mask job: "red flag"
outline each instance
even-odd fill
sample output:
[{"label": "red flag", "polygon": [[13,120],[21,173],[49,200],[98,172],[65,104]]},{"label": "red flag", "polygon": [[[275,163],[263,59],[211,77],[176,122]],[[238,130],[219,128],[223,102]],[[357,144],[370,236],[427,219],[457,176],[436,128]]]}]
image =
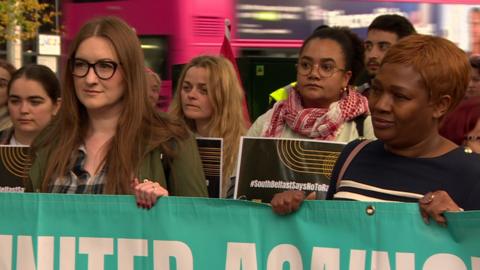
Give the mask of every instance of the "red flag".
[{"label": "red flag", "polygon": [[[230,60],[234,67],[239,81],[241,85],[242,89],[244,88],[242,82],[239,72],[235,57],[231,46],[230,39],[230,23],[228,19],[225,19],[225,32],[223,42],[220,51],[220,55],[221,55]],[[250,117],[249,118],[248,108],[246,100],[246,95],[244,90],[242,105],[242,106],[244,118],[247,126],[248,128],[251,124]]]}]

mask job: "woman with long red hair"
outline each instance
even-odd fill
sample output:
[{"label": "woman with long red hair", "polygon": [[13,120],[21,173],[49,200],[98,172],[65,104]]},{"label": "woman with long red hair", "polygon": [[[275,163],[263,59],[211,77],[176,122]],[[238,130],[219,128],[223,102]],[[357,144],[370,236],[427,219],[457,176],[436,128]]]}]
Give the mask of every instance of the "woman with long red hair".
[{"label": "woman with long red hair", "polygon": [[34,143],[35,159],[30,175],[35,189],[45,192],[65,193],[136,194],[138,206],[150,208],[160,196],[174,195],[179,196],[207,196],[206,185],[199,155],[194,138],[185,125],[172,119],[166,114],[155,112],[149,101],[143,54],[137,37],[133,29],[120,19],[115,17],[104,17],[89,21],[81,29],[72,43],[68,57],[68,62],[64,74],[62,98],[63,103],[57,116]]}]

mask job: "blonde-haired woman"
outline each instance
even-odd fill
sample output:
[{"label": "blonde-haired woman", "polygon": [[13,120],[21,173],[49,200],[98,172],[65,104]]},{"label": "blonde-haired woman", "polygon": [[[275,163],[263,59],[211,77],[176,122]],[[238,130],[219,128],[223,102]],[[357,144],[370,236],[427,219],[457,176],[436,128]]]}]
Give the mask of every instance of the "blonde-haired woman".
[{"label": "blonde-haired woman", "polygon": [[199,155],[194,138],[183,123],[175,121],[168,116],[155,111],[149,102],[143,55],[138,38],[132,28],[121,19],[114,17],[102,17],[87,22],[81,29],[71,44],[64,76],[64,86],[62,94],[62,105],[57,116],[33,144],[36,157],[30,173],[34,188],[44,192],[73,193],[136,194],[138,205],[145,208],[151,208],[158,197],[167,195],[184,196],[207,196],[206,186]]},{"label": "blonde-haired woman", "polygon": [[171,114],[184,119],[189,127],[197,136],[204,137],[219,137],[224,139],[224,148],[222,186],[223,194],[220,195],[224,197],[230,184],[230,177],[235,173],[236,161],[239,145],[240,137],[246,133],[246,124],[242,111],[243,91],[238,80],[234,67],[226,58],[219,56],[199,56],[191,60],[184,68],[179,79],[176,93],[170,110]]}]

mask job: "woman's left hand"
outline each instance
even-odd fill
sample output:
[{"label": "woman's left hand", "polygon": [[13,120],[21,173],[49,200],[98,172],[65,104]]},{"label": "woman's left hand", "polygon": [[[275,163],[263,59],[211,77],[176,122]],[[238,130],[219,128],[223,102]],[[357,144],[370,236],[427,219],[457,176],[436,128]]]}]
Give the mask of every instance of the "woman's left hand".
[{"label": "woman's left hand", "polygon": [[137,177],[132,182],[132,187],[134,190],[137,202],[138,207],[149,209],[154,206],[156,202],[158,197],[167,196],[169,195],[168,190],[160,186],[160,184],[156,182],[153,182],[147,179],[145,179],[140,183]]},{"label": "woman's left hand", "polygon": [[453,200],[448,193],[442,190],[437,190],[439,191],[429,192],[422,197],[419,201],[419,205],[422,216],[424,220],[428,225],[430,218],[434,219],[438,224],[446,226],[447,223],[444,213],[449,211],[453,212],[458,211],[463,211]]}]

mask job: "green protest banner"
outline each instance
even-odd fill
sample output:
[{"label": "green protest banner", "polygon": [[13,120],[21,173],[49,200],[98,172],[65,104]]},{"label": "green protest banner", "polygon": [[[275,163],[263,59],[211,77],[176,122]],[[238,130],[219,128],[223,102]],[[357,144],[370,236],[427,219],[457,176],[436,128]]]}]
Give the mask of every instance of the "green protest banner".
[{"label": "green protest banner", "polygon": [[26,194],[2,193],[0,197],[0,269],[37,270],[60,269],[64,270],[129,269],[170,269],[281,270],[285,269],[296,270],[309,269],[336,270],[340,269],[357,270],[369,269],[426,270],[450,269],[461,270],[480,270],[480,212],[448,213],[448,227],[441,227],[433,223],[425,225],[419,215],[417,205],[401,203],[369,203],[342,201],[323,201],[305,202],[300,211],[288,216],[275,216],[268,205],[242,201],[170,197],[160,199],[156,206],[149,210],[138,209],[133,196]]}]

